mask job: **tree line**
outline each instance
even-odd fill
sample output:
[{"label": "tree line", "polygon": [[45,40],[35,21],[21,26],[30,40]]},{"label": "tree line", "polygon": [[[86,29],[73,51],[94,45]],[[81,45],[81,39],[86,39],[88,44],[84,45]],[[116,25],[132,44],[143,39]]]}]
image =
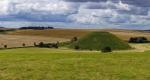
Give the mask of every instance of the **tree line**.
[{"label": "tree line", "polygon": [[27,29],[39,30],[50,29],[54,29],[54,27],[48,27],[36,26],[30,26],[28,27],[22,27],[18,29],[22,30]]}]

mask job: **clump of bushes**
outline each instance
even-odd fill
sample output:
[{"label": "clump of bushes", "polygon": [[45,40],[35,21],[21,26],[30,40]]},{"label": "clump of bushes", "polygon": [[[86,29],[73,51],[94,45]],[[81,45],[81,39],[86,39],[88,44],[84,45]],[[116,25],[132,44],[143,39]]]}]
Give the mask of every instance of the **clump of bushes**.
[{"label": "clump of bushes", "polygon": [[36,46],[41,47],[46,47],[47,45],[42,42],[41,42]]},{"label": "clump of bushes", "polygon": [[90,49],[88,50],[93,51],[93,49]]},{"label": "clump of bushes", "polygon": [[112,52],[112,51],[111,47],[105,47],[100,50],[104,53]]},{"label": "clump of bushes", "polygon": [[52,45],[51,43],[52,47],[50,48],[59,48],[58,44],[57,43],[53,43]]},{"label": "clump of bushes", "polygon": [[80,48],[77,44],[74,48],[74,49],[79,50]]},{"label": "clump of bushes", "polygon": [[78,41],[78,37],[73,37],[71,40],[71,42],[75,42]]},{"label": "clump of bushes", "polygon": [[131,37],[128,42],[131,43],[148,43],[149,42],[147,38],[145,37]]},{"label": "clump of bushes", "polygon": [[37,46],[36,42],[34,42],[34,46]]},{"label": "clump of bushes", "polygon": [[38,44],[34,43],[35,48],[36,47],[47,48],[59,48],[59,42],[55,43],[47,43],[41,42]]}]

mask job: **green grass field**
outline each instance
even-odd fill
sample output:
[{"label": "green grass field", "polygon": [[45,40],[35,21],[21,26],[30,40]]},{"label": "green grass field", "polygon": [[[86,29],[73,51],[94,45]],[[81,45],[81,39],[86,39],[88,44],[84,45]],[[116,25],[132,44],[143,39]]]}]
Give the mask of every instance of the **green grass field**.
[{"label": "green grass field", "polygon": [[0,50],[0,80],[150,80],[150,51],[142,52],[123,52],[114,52],[110,54],[93,51],[92,52],[86,51],[80,51],[66,50],[56,49],[36,48],[21,48],[23,49],[18,49]]}]

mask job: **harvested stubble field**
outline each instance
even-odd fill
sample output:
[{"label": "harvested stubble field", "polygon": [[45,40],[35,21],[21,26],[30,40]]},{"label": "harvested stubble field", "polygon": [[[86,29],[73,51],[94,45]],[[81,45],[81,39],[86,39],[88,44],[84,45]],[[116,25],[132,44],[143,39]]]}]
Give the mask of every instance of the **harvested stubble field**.
[{"label": "harvested stubble field", "polygon": [[70,39],[75,36],[78,37],[82,37],[91,32],[96,31],[104,31],[109,32],[113,34],[114,34],[121,39],[126,40],[124,41],[129,41],[127,40],[131,37],[141,36],[146,37],[150,40],[150,33],[146,33],[138,31],[132,30],[121,30],[117,29],[119,30],[111,29],[104,29],[100,30],[100,29],[95,30],[93,29],[94,30],[86,29],[53,29],[51,30],[16,30],[18,31],[8,33],[8,34],[15,35],[23,35],[38,36],[53,37],[61,38],[65,38]]},{"label": "harvested stubble field", "polygon": [[18,30],[14,32],[10,32],[7,34],[16,35],[23,35],[38,36],[53,37],[61,38],[65,38],[70,39],[76,36],[79,37],[81,37],[85,35],[91,31],[86,30],[72,29],[52,29],[50,30]]},{"label": "harvested stubble field", "polygon": [[141,37],[145,37],[149,39],[150,41],[150,33],[147,33],[134,31],[130,32],[132,31],[126,32],[120,32],[122,31],[118,32],[110,31],[111,33],[116,35],[118,37],[126,41],[127,41],[132,37],[136,37],[140,36]]},{"label": "harvested stubble field", "polygon": [[[130,37],[134,37],[139,36],[147,37],[150,41],[150,33],[148,33],[132,30],[125,30],[109,29],[100,29],[102,30],[98,29],[97,30],[91,29],[93,30],[89,29],[52,29],[50,30],[18,30],[6,33],[7,34],[0,35],[1,40],[0,41],[0,47],[4,47],[5,43],[6,45],[7,43],[8,47],[18,47],[22,46],[22,43],[26,43],[26,45],[31,46],[32,46],[34,42],[38,42],[37,43],[42,41],[43,42],[50,42],[63,41],[67,41],[76,36],[77,37],[82,37],[94,31],[102,31],[102,32],[104,31],[109,32],[115,35],[121,39],[125,41],[128,41]],[[139,47],[134,46],[136,45],[131,45],[132,47],[140,49],[139,48]],[[144,46],[141,45],[137,45],[142,47]],[[143,49],[145,49],[144,47]]]},{"label": "harvested stubble field", "polygon": [[7,44],[8,48],[17,47],[22,47],[22,44],[25,43],[27,47],[28,46],[33,46],[34,44],[34,42],[39,43],[40,42],[51,43],[59,41],[60,42],[68,41],[68,39],[60,38],[45,37],[39,36],[28,36],[14,35],[2,35],[1,33],[0,38],[0,48],[3,48],[5,44],[6,46]]}]

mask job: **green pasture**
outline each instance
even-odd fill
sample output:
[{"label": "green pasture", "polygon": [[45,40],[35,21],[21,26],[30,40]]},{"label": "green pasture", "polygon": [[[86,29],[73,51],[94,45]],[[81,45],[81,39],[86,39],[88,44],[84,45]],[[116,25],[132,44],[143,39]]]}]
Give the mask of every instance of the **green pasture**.
[{"label": "green pasture", "polygon": [[150,51],[142,52],[118,52],[106,53],[102,53],[98,51],[79,51],[60,49],[37,48],[36,48],[22,48],[18,49],[14,49],[0,50],[0,80],[150,80]]}]

